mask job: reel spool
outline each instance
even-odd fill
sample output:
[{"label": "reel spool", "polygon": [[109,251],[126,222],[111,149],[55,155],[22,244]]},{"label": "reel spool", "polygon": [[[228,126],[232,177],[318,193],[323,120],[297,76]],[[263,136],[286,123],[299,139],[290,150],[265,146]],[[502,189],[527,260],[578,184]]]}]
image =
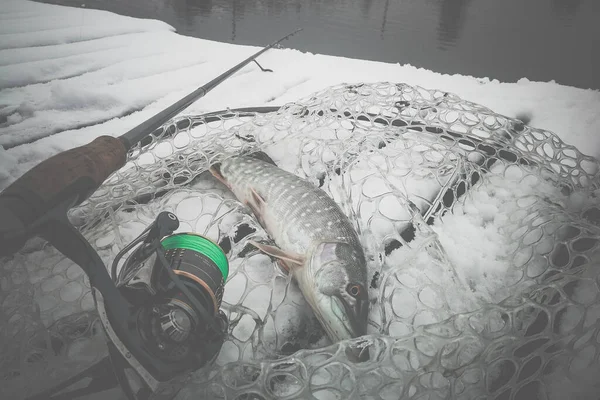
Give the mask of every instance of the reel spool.
[{"label": "reel spool", "polygon": [[[205,289],[199,292],[199,296],[203,298],[203,303],[209,311],[217,313],[220,307],[224,290],[224,285],[228,276],[229,266],[227,258],[221,247],[209,239],[201,235],[193,233],[178,233],[163,238],[161,243],[165,251],[165,255],[173,271],[177,275],[190,287],[197,285]],[[164,279],[166,274],[159,274],[158,279]],[[212,308],[207,304],[212,303]]]}]

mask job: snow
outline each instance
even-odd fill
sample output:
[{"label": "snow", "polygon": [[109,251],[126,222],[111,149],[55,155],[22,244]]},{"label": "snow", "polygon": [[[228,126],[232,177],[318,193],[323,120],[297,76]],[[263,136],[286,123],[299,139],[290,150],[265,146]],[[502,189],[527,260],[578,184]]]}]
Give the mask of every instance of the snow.
[{"label": "snow", "polygon": [[6,180],[10,178],[9,169],[13,167],[17,163],[17,159],[11,155],[0,145],[0,181]]},{"label": "snow", "polygon": [[[2,38],[0,45],[0,144],[8,150],[0,172],[0,189],[41,161],[56,153],[85,143],[102,134],[118,136],[258,50],[258,47],[226,44],[179,35],[167,24],[157,21],[135,19],[101,11],[71,8],[17,0],[4,1],[0,14]],[[596,157],[600,155],[600,136],[593,134],[600,120],[600,92],[563,86],[554,83],[532,82],[524,78],[514,83],[501,83],[494,79],[442,74],[410,66],[303,53],[292,49],[272,49],[259,58],[263,66],[273,69],[275,73],[262,73],[256,65],[249,65],[190,107],[186,112],[197,113],[232,107],[278,105],[301,98],[328,86],[344,82],[394,81],[452,92],[467,100],[482,104],[499,113],[514,117],[518,114],[532,115],[531,126],[550,130],[585,153]],[[286,33],[274,34],[274,40]]]},{"label": "snow", "polygon": [[[0,190],[41,161],[64,150],[85,144],[100,135],[120,135],[257,51],[258,47],[226,44],[178,35],[171,26],[159,21],[135,19],[101,11],[55,6],[21,0],[5,0],[0,11],[0,173]],[[185,113],[198,113],[247,106],[282,105],[338,83],[387,81],[400,82],[447,91],[511,117],[528,115],[532,126],[550,130],[588,155],[600,158],[600,135],[595,134],[600,121],[600,92],[564,86],[551,82],[532,82],[525,78],[513,83],[501,83],[494,79],[442,74],[410,66],[303,53],[292,49],[272,49],[260,57],[261,65],[276,72],[264,73],[255,65],[249,65],[189,107]],[[447,216],[433,227],[455,271],[438,271],[433,264],[435,249],[422,253],[404,248],[393,253],[390,259],[406,267],[401,271],[385,271],[382,294],[389,297],[397,315],[407,317],[414,315],[413,324],[417,325],[447,318],[447,314],[431,315],[411,309],[411,295],[400,291],[385,294],[385,281],[393,277],[407,287],[426,284],[419,296],[421,302],[434,308],[443,303],[434,285],[445,286],[443,293],[454,312],[474,310],[483,304],[504,299],[519,276],[515,276],[504,256],[510,252],[511,241],[501,230],[516,208],[514,200],[527,194],[528,186],[515,184],[519,176],[492,191],[482,185],[466,199],[464,210]],[[278,273],[265,268],[267,257],[257,254],[232,267],[223,302],[237,304],[249,283],[243,274],[235,274],[242,268],[257,286],[247,295],[255,313],[262,319],[271,307],[278,308],[280,293],[266,285]],[[204,228],[215,225],[217,200],[182,197],[175,194],[169,197],[169,205],[182,221],[179,231],[195,231],[212,236]],[[369,176],[369,183],[362,187],[373,196],[389,191],[381,178],[357,164],[350,172],[353,181]],[[121,242],[128,242],[154,218],[149,214],[120,224]],[[399,211],[397,199],[390,196],[379,203],[381,213],[396,221],[408,220],[408,213]],[[405,191],[428,197],[436,186],[425,180],[410,178]],[[276,314],[280,317],[269,325],[277,329],[295,330],[297,310]],[[233,333],[241,341],[249,338],[256,324],[246,313]],[[227,342],[218,360],[220,364],[237,359],[238,348]],[[63,287],[63,299],[79,298],[83,287]],[[42,289],[50,292],[61,286],[57,276],[45,279]],[[381,223],[373,233],[382,238],[398,227]],[[573,194],[570,206],[582,208],[590,201]],[[405,325],[396,321],[389,331],[400,335],[407,331]],[[231,227],[236,221],[223,218],[221,227]],[[426,237],[414,245],[419,249],[428,247]],[[110,235],[95,244],[113,243]],[[366,202],[362,217],[372,214]],[[286,158],[284,153],[273,156],[277,162]],[[222,215],[232,209],[226,207],[217,214]],[[448,176],[458,167],[452,163]],[[288,32],[274,34],[274,40]]]}]

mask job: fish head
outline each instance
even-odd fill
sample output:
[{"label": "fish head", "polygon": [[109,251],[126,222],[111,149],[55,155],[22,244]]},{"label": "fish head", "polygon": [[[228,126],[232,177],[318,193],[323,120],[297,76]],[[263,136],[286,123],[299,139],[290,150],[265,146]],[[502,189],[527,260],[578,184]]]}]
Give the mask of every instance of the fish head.
[{"label": "fish head", "polygon": [[319,244],[312,253],[307,270],[311,271],[314,297],[308,299],[321,323],[332,339],[336,341],[364,336],[367,330],[369,302],[368,296],[366,263],[362,249],[347,243],[339,242],[325,242]]}]

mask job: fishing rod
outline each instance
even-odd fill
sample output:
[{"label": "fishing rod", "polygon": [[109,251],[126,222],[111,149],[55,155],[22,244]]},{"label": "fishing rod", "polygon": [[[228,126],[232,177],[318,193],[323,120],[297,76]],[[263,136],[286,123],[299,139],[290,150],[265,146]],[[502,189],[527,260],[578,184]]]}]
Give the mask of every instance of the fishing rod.
[{"label": "fishing rod", "polygon": [[7,222],[0,228],[0,256],[12,254],[20,249],[35,230],[36,221],[66,199],[74,201],[71,207],[78,205],[90,196],[106,178],[125,164],[127,152],[137,143],[161,126],[195,101],[204,96],[236,72],[276,45],[303,30],[297,30],[272,43],[165,109],[127,132],[120,137],[100,136],[89,144],[62,152],[42,162],[15,181],[0,194],[0,220]]},{"label": "fishing rod", "polygon": [[[162,125],[252,61],[265,71],[255,59],[276,45],[297,33],[298,29],[264,48],[170,106],[119,137],[101,136],[86,145],[62,152],[42,162],[27,172],[0,193],[0,257],[10,255],[20,250],[31,236],[40,236],[81,267],[88,277],[97,310],[108,340],[109,358],[119,385],[131,400],[168,400],[176,396],[191,372],[210,364],[217,356],[223,344],[228,324],[227,318],[220,308],[224,285],[228,275],[228,260],[222,249],[209,238],[193,233],[173,233],[180,227],[177,216],[169,212],[161,212],[152,224],[115,256],[109,272],[97,252],[68,220],[67,211],[87,199],[112,173],[124,166],[130,149]],[[48,399],[65,385],[60,385],[34,397]]]}]

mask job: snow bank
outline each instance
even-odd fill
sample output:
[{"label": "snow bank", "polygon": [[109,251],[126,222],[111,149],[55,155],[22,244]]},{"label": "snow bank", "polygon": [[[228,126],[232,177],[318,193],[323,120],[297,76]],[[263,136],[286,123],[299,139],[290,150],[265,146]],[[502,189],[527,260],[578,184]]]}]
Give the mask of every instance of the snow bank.
[{"label": "snow bank", "polygon": [[0,145],[0,183],[4,180],[9,179],[10,175],[9,170],[17,164],[17,160],[12,156]]},{"label": "snow bank", "polygon": [[149,32],[157,30],[175,30],[171,26],[163,22],[154,20],[144,20],[121,16],[106,11],[81,9],[57,6],[40,3],[16,1],[9,1],[3,3],[3,11],[0,17],[1,23],[0,32],[4,37],[0,44],[0,49],[13,49],[42,46],[57,45],[66,43],[88,41],[94,39],[138,32]]},{"label": "snow bank", "polygon": [[[10,177],[0,183],[0,189],[39,162],[56,153],[87,142],[101,134],[119,135],[255,52],[259,47],[233,45],[182,36],[172,32],[173,28],[163,22],[136,19],[96,10],[80,9],[16,0],[4,2],[0,15],[0,112],[0,142],[12,159],[3,172]],[[554,131],[565,141],[576,146],[589,155],[600,156],[600,136],[595,134],[595,128],[600,122],[600,92],[523,79],[515,83],[501,83],[493,79],[441,74],[411,66],[309,54],[290,49],[273,49],[260,57],[261,63],[276,72],[264,73],[255,65],[248,66],[186,110],[195,113],[232,107],[278,105],[304,97],[327,86],[345,82],[394,81],[452,92],[463,98],[486,106],[499,113],[513,117],[519,114],[532,115],[531,125]],[[273,40],[288,32],[274,32]]]}]

